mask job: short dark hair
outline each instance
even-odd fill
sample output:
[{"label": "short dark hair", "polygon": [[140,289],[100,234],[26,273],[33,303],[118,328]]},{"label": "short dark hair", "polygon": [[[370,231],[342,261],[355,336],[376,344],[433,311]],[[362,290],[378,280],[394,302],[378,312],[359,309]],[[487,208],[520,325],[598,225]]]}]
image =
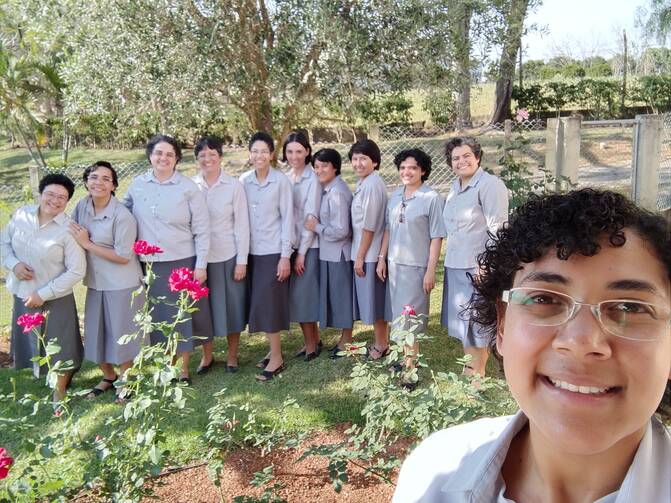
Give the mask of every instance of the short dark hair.
[{"label": "short dark hair", "polygon": [[[113,168],[111,163],[107,161],[97,161],[84,169],[83,176],[83,180],[85,184],[88,180],[89,175],[93,172],[99,167],[103,167],[108,169],[112,174],[112,178],[114,189],[118,188],[118,178],[116,170]],[[115,190],[112,190],[112,195],[115,195]]]},{"label": "short dark hair", "polygon": [[351,161],[354,154],[363,154],[370,158],[376,165],[374,169],[379,171],[381,160],[381,153],[379,147],[373,140],[368,139],[364,139],[356,142],[352,145],[348,153],[349,160]]},{"label": "short dark hair", "polygon": [[45,188],[50,185],[61,185],[67,190],[68,194],[68,201],[72,198],[75,190],[75,186],[73,182],[69,177],[64,174],[60,173],[51,173],[44,176],[40,181],[38,187],[38,191],[41,195]]},{"label": "short dark hair", "polygon": [[169,135],[157,134],[151,138],[148,142],[146,146],[146,153],[147,159],[149,159],[154,149],[158,143],[164,142],[169,144],[173,147],[176,157],[176,163],[180,162],[182,158],[182,154],[181,147],[179,143],[176,139]]},{"label": "short dark hair", "polygon": [[314,154],[313,160],[315,161],[326,162],[330,163],[335,169],[337,175],[341,175],[341,170],[342,160],[341,156],[335,149],[329,148],[322,148]]},{"label": "short dark hair", "polygon": [[414,148],[401,151],[394,157],[394,163],[399,171],[400,169],[400,164],[408,158],[411,157],[417,162],[423,172],[421,179],[423,181],[427,181],[431,172],[432,162],[431,157],[422,150],[420,149]]},{"label": "short dark hair", "polygon": [[306,135],[299,131],[294,131],[289,134],[285,140],[283,144],[282,155],[282,161],[285,162],[287,161],[286,156],[286,148],[289,143],[296,142],[302,145],[308,152],[305,160],[305,164],[310,164],[312,161],[312,148]]},{"label": "short dark hair", "polygon": [[220,157],[223,155],[223,142],[218,137],[214,136],[206,136],[199,139],[194,148],[194,156],[197,157],[200,152],[206,147],[211,150],[216,150]]},{"label": "short dark hair", "polygon": [[249,141],[248,148],[251,151],[252,146],[255,142],[260,141],[266,143],[269,148],[270,152],[274,152],[274,141],[271,136],[267,133],[263,131],[255,132],[251,137]]},{"label": "short dark hair", "polygon": [[468,146],[478,160],[478,166],[480,166],[483,153],[480,143],[474,137],[454,137],[447,141],[445,148],[446,161],[448,166],[452,169],[452,162],[451,155],[453,150],[457,147]]},{"label": "short dark hair", "polygon": [[478,259],[480,273],[473,281],[476,294],[470,306],[472,319],[485,329],[493,346],[496,337],[497,321],[496,305],[503,291],[511,288],[515,274],[524,264],[533,262],[541,258],[550,250],[554,250],[558,259],[565,260],[575,253],[590,257],[596,255],[601,249],[600,240],[606,237],[611,245],[617,247],[622,246],[626,243],[625,229],[630,229],[646,242],[652,252],[660,260],[671,280],[671,228],[664,218],[640,208],[624,196],[615,192],[590,189],[582,189],[565,194],[557,194],[541,196],[531,196],[530,200],[515,210],[507,223],[501,227]]}]

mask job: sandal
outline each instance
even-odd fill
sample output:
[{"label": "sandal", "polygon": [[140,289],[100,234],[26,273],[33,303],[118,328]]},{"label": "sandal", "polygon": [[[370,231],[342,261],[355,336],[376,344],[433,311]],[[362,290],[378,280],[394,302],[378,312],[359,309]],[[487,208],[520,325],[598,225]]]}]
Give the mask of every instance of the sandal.
[{"label": "sandal", "polygon": [[390,354],[390,350],[388,346],[382,350],[378,349],[374,344],[373,346],[369,347],[367,353],[367,358],[370,360],[378,360]]},{"label": "sandal", "polygon": [[[114,389],[114,384],[118,379],[118,375],[111,379],[107,378],[103,378],[95,387],[91,389],[87,395],[85,396],[87,399],[91,399],[97,397],[102,394],[110,390]],[[103,388],[99,387],[103,383],[110,385]]]},{"label": "sandal", "polygon": [[262,382],[267,382],[272,380],[275,376],[280,374],[284,369],[284,365],[282,364],[274,370],[270,371],[265,369],[262,373],[255,376],[256,380]]},{"label": "sandal", "polygon": [[265,368],[268,364],[270,362],[270,358],[265,358],[257,362],[256,367],[261,369],[265,369]]},{"label": "sandal", "polygon": [[132,399],[132,397],[133,393],[129,390],[125,388],[119,388],[121,389],[117,392],[117,396],[113,403],[117,404],[124,404]]}]

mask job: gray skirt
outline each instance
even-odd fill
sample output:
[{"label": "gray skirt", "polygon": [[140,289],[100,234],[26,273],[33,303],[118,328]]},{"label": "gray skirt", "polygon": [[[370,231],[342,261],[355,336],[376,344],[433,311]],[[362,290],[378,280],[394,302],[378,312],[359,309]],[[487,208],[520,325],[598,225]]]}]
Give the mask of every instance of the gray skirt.
[{"label": "gray skirt", "polygon": [[447,328],[448,335],[460,339],[464,347],[476,347],[481,348],[489,346],[489,338],[484,334],[481,326],[470,320],[470,316],[467,307],[474,294],[474,289],[467,273],[475,274],[476,268],[461,269],[445,268],[441,318],[441,324]]},{"label": "gray skirt", "polygon": [[423,285],[423,280],[427,269],[423,267],[411,266],[399,264],[389,261],[388,268],[387,282],[389,286],[391,309],[391,314],[393,319],[398,318],[402,313],[405,305],[411,305],[416,313],[426,315],[420,317],[422,332],[426,332],[428,324],[429,306],[429,296],[424,292]]},{"label": "gray skirt", "polygon": [[[205,298],[197,302],[194,307],[198,309],[184,322],[177,325],[176,329],[180,336],[180,340],[177,349],[177,353],[190,352],[195,347],[212,338],[212,324],[209,301]],[[156,277],[154,282],[148,290],[148,295],[155,297],[165,297],[167,302],[176,304],[179,297],[179,292],[170,292],[168,279],[172,270],[176,268],[187,267],[191,269],[195,266],[195,256],[183,259],[164,262],[153,262],[152,269]],[[153,306],[152,318],[154,322],[173,322],[178,310],[175,305],[168,305],[163,301]],[[157,329],[150,334],[150,341],[152,345],[165,344],[168,339]]]},{"label": "gray skirt", "polygon": [[[86,359],[95,363],[108,363],[118,365],[133,360],[140,350],[140,337],[138,333],[138,327],[133,320],[136,314],[143,306],[145,299],[144,291],[133,299],[132,295],[136,288],[117,290],[102,291],[88,288],[86,298],[84,332],[84,355]],[[123,345],[118,343],[119,339],[124,335],[137,333],[137,337]]]},{"label": "gray skirt", "polygon": [[300,276],[296,275],[293,266],[296,255],[296,252],[292,257],[292,264],[291,275],[289,279],[289,309],[291,322],[317,322],[319,318],[319,312],[320,308],[319,301],[320,269],[318,248],[311,248],[306,252],[304,264],[305,268],[304,273]]},{"label": "gray skirt", "polygon": [[208,285],[210,289],[209,302],[211,311],[214,336],[225,336],[231,333],[241,333],[247,325],[247,280],[234,281],[234,272],[236,265],[236,256],[224,262],[209,263],[207,267]]},{"label": "gray skirt", "polygon": [[342,254],[339,262],[320,260],[320,289],[319,302],[320,306],[319,323],[322,328],[330,327],[341,329],[352,329],[354,317],[353,304],[353,263]]},{"label": "gray skirt", "polygon": [[79,327],[79,323],[74,295],[72,293],[63,297],[47,301],[39,308],[26,308],[23,300],[14,295],[11,340],[12,353],[15,368],[32,368],[35,377],[46,375],[47,371],[46,364],[40,367],[37,362],[31,362],[32,357],[45,355],[44,347],[40,347],[37,336],[32,332],[23,334],[23,329],[16,324],[16,320],[22,315],[28,313],[49,312],[46,324],[41,327],[45,336],[45,345],[52,339],[60,346],[60,351],[53,355],[50,362],[52,366],[58,361],[65,362],[72,361],[71,365],[65,365],[71,370],[77,371],[81,367],[83,350]]},{"label": "gray skirt", "polygon": [[284,330],[289,330],[290,323],[289,318],[289,284],[288,280],[281,282],[277,281],[277,266],[281,254],[271,254],[269,255],[249,255],[248,274],[248,280],[250,296],[249,315],[249,333],[261,332],[272,333]]},{"label": "gray skirt", "polygon": [[385,310],[387,293],[386,290],[386,283],[381,281],[376,274],[376,262],[364,263],[364,267],[365,277],[360,277],[353,273],[354,282],[353,297],[354,319],[359,320],[366,324],[370,325],[379,320],[384,320],[389,318],[388,314]]}]

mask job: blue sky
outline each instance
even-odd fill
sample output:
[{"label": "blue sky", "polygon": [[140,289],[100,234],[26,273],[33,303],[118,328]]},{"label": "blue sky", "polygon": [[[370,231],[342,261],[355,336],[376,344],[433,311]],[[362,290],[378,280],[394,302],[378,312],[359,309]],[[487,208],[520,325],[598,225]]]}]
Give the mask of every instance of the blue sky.
[{"label": "blue sky", "polygon": [[547,59],[560,54],[566,54],[579,59],[597,54],[606,57],[612,56],[618,49],[621,39],[622,29],[626,29],[628,38],[635,42],[640,36],[634,27],[636,7],[648,5],[648,0],[544,0],[542,5],[528,17],[528,24],[534,23],[547,27],[547,33],[532,33],[523,38],[524,54],[525,59]]}]

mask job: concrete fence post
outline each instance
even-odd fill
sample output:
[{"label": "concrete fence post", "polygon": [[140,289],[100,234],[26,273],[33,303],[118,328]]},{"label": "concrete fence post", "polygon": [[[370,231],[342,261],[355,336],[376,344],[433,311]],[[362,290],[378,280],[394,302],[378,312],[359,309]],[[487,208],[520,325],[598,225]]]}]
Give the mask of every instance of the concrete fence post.
[{"label": "concrete fence post", "polygon": [[40,172],[40,168],[36,165],[29,165],[28,169],[29,171],[29,183],[31,190],[34,202],[39,205],[39,182],[41,177]]},{"label": "concrete fence post", "polygon": [[510,143],[512,139],[512,133],[513,121],[510,119],[506,119],[504,122],[504,132],[505,144],[506,146],[510,145]]},{"label": "concrete fence post", "polygon": [[550,118],[547,122],[545,168],[556,180],[556,191],[563,192],[570,188],[569,184],[577,184],[581,136],[581,116],[576,116],[562,118]]},{"label": "concrete fence post", "polygon": [[633,136],[632,171],[632,197],[637,204],[651,211],[657,211],[657,202],[659,187],[659,172],[661,149],[661,139],[663,124],[661,115],[637,115]]},{"label": "concrete fence post", "polygon": [[547,120],[546,139],[545,168],[549,173],[552,176],[557,180],[557,173],[558,165],[561,161],[561,153],[557,146],[563,144],[563,128],[561,123],[558,118],[550,118]]}]

